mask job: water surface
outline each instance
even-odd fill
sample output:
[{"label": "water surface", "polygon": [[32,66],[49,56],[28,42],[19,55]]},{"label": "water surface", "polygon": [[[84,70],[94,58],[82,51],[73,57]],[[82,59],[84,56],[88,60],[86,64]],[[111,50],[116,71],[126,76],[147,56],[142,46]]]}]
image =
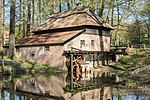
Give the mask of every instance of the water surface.
[{"label": "water surface", "polygon": [[73,74],[73,87],[71,87],[71,83],[70,78],[71,80],[71,75],[65,74],[45,75],[20,75],[13,77],[15,76],[0,76],[0,100],[150,100],[150,94],[144,93],[141,88],[141,90],[134,88],[127,87],[124,83],[123,79],[119,77],[115,74],[114,73],[102,72],[91,72],[87,73],[82,73],[81,77],[76,77],[76,74]]}]

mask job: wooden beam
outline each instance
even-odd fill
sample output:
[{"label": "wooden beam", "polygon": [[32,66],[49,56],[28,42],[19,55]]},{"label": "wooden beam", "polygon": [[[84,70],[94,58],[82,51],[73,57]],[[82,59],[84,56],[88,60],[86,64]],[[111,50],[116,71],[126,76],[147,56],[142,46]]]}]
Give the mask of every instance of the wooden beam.
[{"label": "wooden beam", "polygon": [[109,63],[108,60],[109,60],[108,56],[110,55],[107,53],[106,53],[107,65],[108,67]]},{"label": "wooden beam", "polygon": [[71,73],[70,86],[70,90],[73,91],[73,54],[70,54],[70,61]]},{"label": "wooden beam", "polygon": [[98,69],[100,67],[99,62],[99,54],[97,52],[97,63]]}]

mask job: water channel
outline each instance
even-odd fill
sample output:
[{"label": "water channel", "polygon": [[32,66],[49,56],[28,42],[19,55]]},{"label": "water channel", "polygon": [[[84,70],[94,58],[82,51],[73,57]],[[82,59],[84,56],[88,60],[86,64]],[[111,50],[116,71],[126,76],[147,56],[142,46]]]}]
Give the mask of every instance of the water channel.
[{"label": "water channel", "polygon": [[71,81],[71,75],[66,73],[63,73],[51,75],[44,74],[40,75],[32,74],[21,75],[13,76],[4,76],[0,75],[0,100],[150,100],[150,94],[146,94],[141,91],[143,90],[138,90],[135,88],[130,88],[124,85],[123,81],[124,80],[116,75],[116,74],[108,72],[92,71],[91,71],[87,73],[82,73],[82,76],[78,78],[74,75],[73,76],[73,87],[71,87],[72,82]]}]

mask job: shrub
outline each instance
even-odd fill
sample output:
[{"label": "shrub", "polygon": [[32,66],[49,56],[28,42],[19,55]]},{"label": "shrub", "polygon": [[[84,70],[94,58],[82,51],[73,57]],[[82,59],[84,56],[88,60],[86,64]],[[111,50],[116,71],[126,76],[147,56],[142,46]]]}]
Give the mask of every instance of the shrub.
[{"label": "shrub", "polygon": [[123,64],[127,65],[129,61],[130,60],[126,57],[122,57],[124,58],[120,59],[120,63]]}]

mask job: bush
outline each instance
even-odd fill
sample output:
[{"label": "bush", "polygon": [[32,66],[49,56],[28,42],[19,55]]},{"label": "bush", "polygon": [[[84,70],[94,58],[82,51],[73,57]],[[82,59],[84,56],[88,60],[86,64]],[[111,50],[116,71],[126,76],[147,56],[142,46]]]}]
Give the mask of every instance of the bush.
[{"label": "bush", "polygon": [[120,63],[123,64],[127,65],[129,61],[129,58],[125,57],[124,56],[121,60],[120,58]]}]

